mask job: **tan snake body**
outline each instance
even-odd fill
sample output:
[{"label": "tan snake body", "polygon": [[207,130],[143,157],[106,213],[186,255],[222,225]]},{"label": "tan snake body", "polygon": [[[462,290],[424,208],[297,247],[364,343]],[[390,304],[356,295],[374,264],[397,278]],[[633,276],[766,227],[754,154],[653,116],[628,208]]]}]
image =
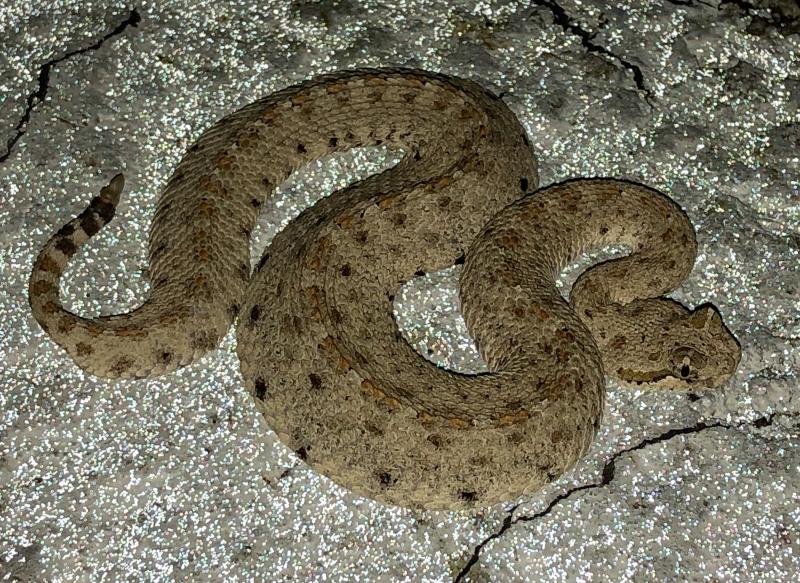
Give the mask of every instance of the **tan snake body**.
[{"label": "tan snake body", "polygon": [[[311,466],[355,492],[390,504],[433,509],[454,509],[492,504],[535,490],[573,466],[590,445],[602,418],[606,371],[629,384],[684,389],[718,386],[731,375],[739,360],[739,347],[714,308],[705,305],[693,312],[661,296],[678,286],[692,268],[697,247],[692,226],[678,205],[656,191],[634,183],[608,179],[575,180],[538,191],[537,162],[523,127],[500,99],[469,80],[407,69],[366,69],[326,75],[270,95],[222,119],[199,138],[182,159],[159,200],[149,242],[151,288],[148,299],[131,313],[86,319],[64,310],[59,299],[59,281],[69,257],[113,216],[124,181],[118,175],[84,211],[49,240],[37,258],[30,280],[30,304],[40,325],[86,372],[105,377],[140,378],[164,373],[190,363],[216,347],[238,314],[237,348],[244,380],[257,406],[279,438]],[[460,291],[465,320],[491,372],[472,376],[442,369],[417,354],[399,333],[391,309],[395,292],[410,278],[464,262]],[[266,198],[299,166],[337,151],[382,144],[405,152],[397,166],[340,190],[305,210],[274,238],[251,276],[249,262],[249,236]],[[631,248],[631,255],[597,265],[583,274],[573,288],[570,305],[561,298],[554,281],[563,267],[590,248],[621,242]]]}]

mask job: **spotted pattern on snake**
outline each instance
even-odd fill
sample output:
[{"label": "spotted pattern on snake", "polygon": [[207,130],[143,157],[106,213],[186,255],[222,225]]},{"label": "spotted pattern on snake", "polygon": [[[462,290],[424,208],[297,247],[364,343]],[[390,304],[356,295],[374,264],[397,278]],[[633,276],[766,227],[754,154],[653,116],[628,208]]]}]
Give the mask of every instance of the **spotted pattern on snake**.
[{"label": "spotted pattern on snake", "polygon": [[[64,309],[59,299],[59,280],[70,257],[114,215],[124,183],[118,174],[81,214],[64,226],[43,246],[28,283],[30,304],[40,326],[87,372],[102,377],[143,378],[174,371],[214,349],[237,316],[237,351],[245,384],[272,431],[307,464],[356,493],[403,507],[452,510],[493,504],[535,491],[573,467],[592,442],[603,416],[606,373],[634,386],[692,390],[719,386],[731,376],[740,359],[740,347],[710,304],[692,311],[663,296],[689,276],[697,251],[693,227],[679,206],[661,193],[638,184],[610,179],[574,180],[538,191],[537,160],[523,127],[501,99],[469,80],[409,69],[364,69],[324,75],[268,96],[229,115],[204,132],[179,163],[159,199],[149,238],[150,295],[130,313],[86,319]],[[490,372],[470,375],[440,368],[416,353],[399,332],[393,316],[393,295],[411,278],[464,262],[460,290],[463,315]],[[274,237],[252,275],[249,263],[250,234],[267,199],[295,169],[334,152],[381,144],[404,153],[398,165],[335,192],[307,209]],[[567,303],[554,285],[561,270],[584,252],[613,243],[626,244],[631,254],[592,267],[580,276]]]}]

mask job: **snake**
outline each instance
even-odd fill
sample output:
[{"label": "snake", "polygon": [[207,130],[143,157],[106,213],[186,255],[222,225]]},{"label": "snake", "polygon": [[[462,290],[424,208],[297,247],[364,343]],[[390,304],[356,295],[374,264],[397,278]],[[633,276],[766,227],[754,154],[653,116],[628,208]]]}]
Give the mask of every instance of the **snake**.
[{"label": "snake", "polygon": [[[124,185],[123,174],[116,175],[88,205],[46,241],[34,262],[28,285],[30,308],[41,328],[83,371],[101,378],[140,379],[170,373],[216,349],[234,321],[241,379],[270,430],[308,466],[357,495],[393,506],[434,510],[460,510],[487,506],[536,492],[568,471],[586,454],[601,425],[609,377],[628,387],[684,392],[717,388],[733,376],[742,348],[711,303],[690,309],[666,296],[690,275],[699,248],[692,224],[680,206],[662,192],[636,182],[612,178],[574,178],[540,189],[537,157],[524,126],[499,96],[468,79],[415,69],[379,68],[340,71],[311,78],[244,106],[210,126],[184,154],[159,196],[149,233],[149,292],[139,306],[125,313],[86,318],[67,310],[60,301],[60,281],[69,259],[115,215]],[[453,266],[460,270],[459,301],[465,323],[488,370],[467,374],[440,366],[420,355],[399,331],[393,308],[395,295],[409,280]],[[339,189],[301,212],[275,235],[254,268],[250,263],[250,235],[265,204],[295,170],[335,153],[381,145],[401,156],[396,165]],[[580,275],[565,298],[556,285],[562,270],[585,254],[612,245],[623,245],[628,254],[592,265]]]}]

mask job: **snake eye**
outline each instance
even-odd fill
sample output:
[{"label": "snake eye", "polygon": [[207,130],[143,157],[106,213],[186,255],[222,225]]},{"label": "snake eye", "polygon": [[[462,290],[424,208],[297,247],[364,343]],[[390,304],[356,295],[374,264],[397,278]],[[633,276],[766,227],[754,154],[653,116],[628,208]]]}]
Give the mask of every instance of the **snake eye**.
[{"label": "snake eye", "polygon": [[697,376],[699,370],[704,367],[706,360],[703,354],[689,347],[680,347],[673,351],[671,356],[672,366],[676,376],[687,380],[693,377]]}]

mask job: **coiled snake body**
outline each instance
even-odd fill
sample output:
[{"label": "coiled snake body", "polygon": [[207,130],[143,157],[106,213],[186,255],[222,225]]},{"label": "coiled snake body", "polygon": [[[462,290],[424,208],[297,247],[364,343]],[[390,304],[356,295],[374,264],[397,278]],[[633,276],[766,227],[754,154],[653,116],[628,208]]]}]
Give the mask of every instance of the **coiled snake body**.
[{"label": "coiled snake body", "polygon": [[[697,251],[693,228],[682,210],[666,196],[638,184],[604,178],[570,181],[535,192],[538,183],[536,159],[522,126],[501,100],[470,81],[416,70],[366,69],[326,75],[270,95],[227,116],[204,133],[182,159],[159,199],[149,242],[151,288],[147,301],[130,313],[86,319],[65,310],[59,300],[59,280],[69,258],[114,215],[124,180],[119,174],[84,211],[50,238],[37,258],[29,283],[30,305],[41,327],[85,370],[96,376],[138,378],[165,373],[190,363],[216,347],[237,315],[237,348],[243,377],[256,405],[280,439],[310,465],[355,492],[391,504],[440,510],[484,506],[536,490],[571,468],[590,445],[602,417],[606,373],[633,385],[686,389],[718,386],[731,375],[739,360],[739,346],[711,305],[693,311],[662,297],[689,274]],[[395,292],[412,277],[464,262],[459,291],[465,320],[491,372],[472,375],[442,369],[418,355],[400,335],[391,310]],[[274,238],[252,275],[249,263],[249,237],[265,199],[297,168],[325,155],[355,147],[381,144],[403,150],[404,156],[396,166],[336,192],[304,211]],[[554,286],[560,270],[586,250],[612,243],[626,243],[630,255],[594,266],[577,280],[567,304]]]}]

